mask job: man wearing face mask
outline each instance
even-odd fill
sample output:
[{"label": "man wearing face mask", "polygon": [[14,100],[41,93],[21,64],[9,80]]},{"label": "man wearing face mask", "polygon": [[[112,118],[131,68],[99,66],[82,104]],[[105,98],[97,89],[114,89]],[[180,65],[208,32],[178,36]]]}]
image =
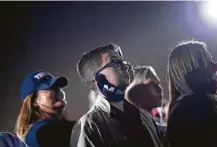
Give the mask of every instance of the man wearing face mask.
[{"label": "man wearing face mask", "polygon": [[26,142],[30,147],[46,147],[50,146],[55,147],[60,147],[64,146],[65,147],[69,146],[69,142],[71,131],[73,127],[75,122],[71,122],[66,119],[65,112],[66,100],[64,91],[61,89],[68,85],[68,79],[65,77],[54,77],[49,73],[45,71],[41,70],[29,74],[24,80],[22,86],[21,93],[21,97],[23,101],[22,107],[19,115],[17,121],[15,131],[19,138]]},{"label": "man wearing face mask", "polygon": [[82,82],[89,88],[97,93],[97,100],[89,111],[78,121],[73,129],[70,143],[71,147],[142,147],[146,146],[151,147],[160,147],[162,142],[156,142],[149,130],[148,126],[146,124],[146,117],[135,107],[123,99],[125,90],[128,85],[130,80],[129,69],[130,65],[125,61],[123,61],[123,56],[120,47],[114,44],[109,44],[94,49],[84,54],[80,60],[77,65],[78,73],[80,77]]}]

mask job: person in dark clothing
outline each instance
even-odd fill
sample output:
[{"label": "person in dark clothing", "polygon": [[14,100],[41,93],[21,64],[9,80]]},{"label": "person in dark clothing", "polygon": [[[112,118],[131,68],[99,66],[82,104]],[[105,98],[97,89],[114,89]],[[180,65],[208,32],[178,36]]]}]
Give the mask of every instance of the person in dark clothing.
[{"label": "person in dark clothing", "polygon": [[150,119],[153,119],[158,127],[161,136],[164,136],[166,128],[166,124],[162,118],[163,116],[156,117],[156,115],[152,115],[153,110],[162,110],[157,113],[161,115],[163,110],[160,109],[162,105],[163,95],[163,90],[161,85],[160,80],[155,71],[151,66],[137,66],[133,68],[135,72],[134,79],[127,88],[125,94],[125,99],[138,108],[142,109],[146,111],[151,115]]},{"label": "person in dark clothing", "polygon": [[50,147],[48,146],[57,147],[69,147],[69,140],[71,135],[71,131],[75,123],[70,121],[66,119],[65,110],[66,106],[66,102],[65,93],[62,88],[66,87],[68,84],[68,79],[65,77],[54,77],[49,73],[43,70],[30,73],[24,80],[22,85],[21,94],[21,99],[23,100],[23,104],[19,115],[16,124],[15,131],[18,137],[24,141],[31,147]]},{"label": "person in dark clothing", "polygon": [[193,41],[185,41],[177,45],[172,51],[170,55],[168,65],[169,87],[169,95],[171,103],[170,103],[168,123],[167,126],[167,139],[170,147],[212,147],[217,146],[217,109],[216,80],[216,66],[213,62],[212,58],[210,54],[207,50],[206,44],[202,42],[191,40]]},{"label": "person in dark clothing", "polygon": [[71,147],[142,147],[146,146],[151,147],[161,147],[162,145],[161,140],[159,136],[155,125],[153,119],[148,119],[152,116],[145,111],[141,111],[131,104],[124,99],[124,92],[130,81],[129,66],[128,62],[123,61],[123,56],[120,47],[114,44],[109,44],[94,49],[84,54],[79,62],[77,66],[79,75],[83,83],[89,88],[93,90],[97,93],[97,97],[96,101],[90,110],[83,116],[79,119],[73,129],[70,143]]},{"label": "person in dark clothing", "polygon": [[29,146],[25,144],[22,140],[15,135],[9,132],[0,132],[0,147],[29,147]]},{"label": "person in dark clothing", "polygon": [[69,121],[65,119],[61,119],[63,120],[58,120],[48,125],[46,125],[40,128],[36,133],[36,137],[40,146],[41,147],[69,147],[69,143],[71,135],[71,132],[75,123],[77,122],[73,121]]}]

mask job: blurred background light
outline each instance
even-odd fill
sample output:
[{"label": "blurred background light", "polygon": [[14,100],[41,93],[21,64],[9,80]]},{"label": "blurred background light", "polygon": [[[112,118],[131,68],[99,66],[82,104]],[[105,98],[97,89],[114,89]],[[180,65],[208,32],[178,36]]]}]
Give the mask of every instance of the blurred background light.
[{"label": "blurred background light", "polygon": [[204,20],[205,21],[210,24],[215,25],[217,25],[217,0],[206,0],[208,1],[201,2],[200,11],[201,15]]}]

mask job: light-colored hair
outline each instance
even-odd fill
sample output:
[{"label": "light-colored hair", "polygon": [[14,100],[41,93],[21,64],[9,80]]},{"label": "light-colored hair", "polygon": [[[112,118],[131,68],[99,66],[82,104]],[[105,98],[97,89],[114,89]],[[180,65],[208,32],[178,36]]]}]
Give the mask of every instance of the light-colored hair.
[{"label": "light-colored hair", "polygon": [[203,83],[207,83],[206,79],[205,77],[194,80],[195,78],[190,79],[186,80],[186,77],[191,73],[196,70],[200,69],[204,69],[208,68],[212,65],[213,61],[211,56],[209,52],[208,53],[206,43],[193,40],[189,40],[191,41],[184,41],[178,44],[172,51],[169,57],[168,64],[168,73],[169,83],[168,87],[169,91],[169,98],[170,100],[178,98],[180,95],[184,94],[188,94],[192,93],[192,88],[190,88],[188,82],[192,82],[190,83],[196,85],[197,80],[203,80]]},{"label": "light-colored hair", "polygon": [[[18,117],[15,127],[15,132],[18,137],[23,140],[25,140],[25,137],[32,125],[33,124],[37,121],[41,119],[45,119],[44,118],[40,116],[46,113],[47,115],[47,113],[39,109],[41,108],[38,107],[33,105],[33,104],[38,96],[38,92],[34,92],[34,93],[28,95],[24,100],[19,114]],[[61,115],[60,119],[66,119],[67,117],[66,110],[65,113]],[[60,91],[65,100],[66,95],[63,89],[60,89]],[[48,115],[52,117],[54,116]]]},{"label": "light-colored hair", "polygon": [[144,66],[140,66],[134,67],[134,80],[131,82],[134,83],[135,81],[135,84],[140,84],[144,81],[143,80],[154,76],[154,77],[158,78],[157,77],[155,70],[154,71],[153,67],[149,66],[142,65]]},{"label": "light-colored hair", "polygon": [[15,127],[15,132],[18,137],[23,140],[25,139],[25,136],[29,129],[32,124],[36,121],[37,121],[38,111],[36,107],[32,105],[34,104],[33,103],[36,97],[37,97],[37,93],[33,93],[29,95],[24,99],[18,118]]}]

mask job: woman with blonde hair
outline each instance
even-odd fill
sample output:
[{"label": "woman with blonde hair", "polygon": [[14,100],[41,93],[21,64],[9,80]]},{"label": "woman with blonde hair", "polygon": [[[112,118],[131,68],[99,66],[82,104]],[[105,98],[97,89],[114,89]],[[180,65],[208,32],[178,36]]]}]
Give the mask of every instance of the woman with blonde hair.
[{"label": "woman with blonde hair", "polygon": [[15,128],[15,132],[17,136],[27,143],[30,147],[42,147],[49,146],[56,147],[65,146],[69,146],[69,142],[72,128],[74,126],[74,122],[66,121],[65,110],[66,103],[65,94],[62,89],[68,85],[68,79],[65,77],[54,77],[49,73],[42,70],[34,72],[30,73],[24,80],[22,85],[21,94],[21,98],[23,102],[16,124]]},{"label": "woman with blonde hair", "polygon": [[150,113],[151,113],[152,109],[158,107],[162,105],[162,101],[163,95],[162,87],[160,83],[160,80],[155,71],[151,66],[136,66],[138,67],[134,67],[134,78],[130,85],[127,87],[125,95],[125,99],[137,107],[140,108],[144,109]]},{"label": "woman with blonde hair", "polygon": [[216,67],[209,52],[207,51],[207,47],[205,43],[193,40],[190,41],[185,41],[178,44],[172,51],[169,57],[168,64],[169,88],[169,94],[171,102],[169,110],[169,117],[167,127],[167,134],[169,145],[172,147],[212,147],[217,146],[217,118],[216,103],[217,105],[216,96],[216,80],[212,77],[216,77]]},{"label": "woman with blonde hair", "polygon": [[163,91],[160,82],[160,80],[155,71],[151,66],[136,66],[138,67],[134,67],[134,78],[133,80],[127,88],[125,92],[125,99],[139,109],[141,113],[143,113],[146,117],[146,122],[147,128],[152,128],[149,130],[155,130],[152,134],[153,136],[157,136],[160,138],[160,142],[163,143],[163,136],[165,132],[166,126],[164,125],[160,125],[163,123],[161,122],[156,123],[152,116],[152,112],[153,108],[156,108],[162,106]]}]

